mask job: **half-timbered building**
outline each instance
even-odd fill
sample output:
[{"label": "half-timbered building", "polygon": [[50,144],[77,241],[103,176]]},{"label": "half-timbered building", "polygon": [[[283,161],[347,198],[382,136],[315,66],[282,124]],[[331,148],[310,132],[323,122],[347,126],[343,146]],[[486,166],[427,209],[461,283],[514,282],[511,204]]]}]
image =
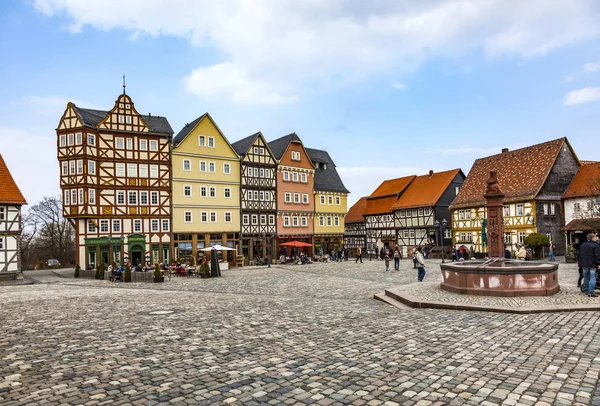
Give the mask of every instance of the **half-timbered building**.
[{"label": "half-timbered building", "polygon": [[[314,181],[315,167],[308,155],[301,140],[297,134],[293,133],[272,141],[268,144],[272,152],[279,163],[277,170],[277,252],[284,251],[291,252],[287,250],[281,250],[279,244],[292,241],[300,241],[312,246],[314,209]],[[307,255],[312,255],[312,248],[305,248]]]},{"label": "half-timbered building", "polygon": [[476,160],[471,169],[462,187],[450,207],[452,214],[453,244],[457,246],[463,245],[477,253],[487,253],[487,248],[482,238],[483,220],[487,218],[484,195],[490,171],[496,171],[500,188],[505,193],[504,222],[504,240],[508,249],[514,252],[516,243],[523,243],[527,235],[535,232],[547,235],[556,245],[558,254],[564,253],[563,211],[561,197],[568,187],[580,166],[578,159],[566,138],[558,139],[511,151],[506,148],[499,154]]},{"label": "half-timbered building", "polygon": [[349,253],[355,255],[357,248],[361,248],[362,253],[367,253],[367,248],[366,230],[364,213],[366,209],[367,195],[359,199],[348,211],[345,217],[344,226],[345,227],[344,234],[344,246],[349,249]]},{"label": "half-timbered building", "polygon": [[276,194],[277,178],[277,162],[262,133],[258,132],[232,144],[233,148],[241,158],[241,193],[240,197],[241,217],[241,241],[242,253],[247,261],[252,261],[256,258],[269,259],[276,258],[276,253],[272,251],[276,245],[275,237],[277,232],[276,220],[277,216],[277,198]]},{"label": "half-timbered building", "polygon": [[563,195],[563,202],[565,222],[566,244],[571,244],[576,248],[585,241],[588,233],[592,232],[596,233],[600,232],[600,162],[582,162],[582,166],[578,170],[570,185]]},{"label": "half-timbered building", "polygon": [[337,248],[342,248],[344,235],[344,218],[347,212],[347,197],[349,192],[344,185],[337,171],[334,163],[327,151],[309,148],[305,148],[316,169],[314,180],[314,199],[315,203],[314,226],[313,248],[315,253],[322,255],[328,253]]},{"label": "half-timbered building", "polygon": [[[427,175],[418,176],[413,180],[393,206],[395,225],[397,237],[397,245],[405,258],[415,247],[428,245],[450,247],[452,243],[451,220],[449,206],[456,196],[465,179],[463,172],[459,168],[447,171],[439,172],[430,171]],[[448,223],[441,236],[442,230],[435,228],[435,221],[442,222],[444,219]]]},{"label": "half-timbered building", "polygon": [[22,271],[22,267],[20,253],[20,239],[22,223],[21,220],[21,206],[27,203],[15,182],[1,154],[0,156],[0,277],[8,275],[14,275]]},{"label": "half-timbered building", "polygon": [[171,212],[171,139],[173,131],[166,117],[139,114],[129,96],[124,92],[116,101],[112,109],[108,111],[81,108],[69,102],[57,128],[57,147],[63,203],[63,215],[74,225],[76,237],[76,261],[83,267],[126,261],[139,262],[157,262],[170,259]]},{"label": "half-timbered building", "polygon": [[377,255],[382,247],[395,248],[396,242],[396,235],[393,210],[392,208],[399,198],[416,176],[412,175],[384,181],[367,199],[364,216],[366,220],[367,252],[368,255]]},{"label": "half-timbered building", "polygon": [[[221,245],[238,250],[239,243],[240,223],[240,158],[225,136],[207,112],[190,123],[186,124],[173,139],[173,178],[172,182],[173,194],[173,236],[174,252],[177,257],[187,261],[193,256],[197,260],[202,253],[202,249],[215,245]],[[233,251],[227,251],[225,259],[234,266],[237,262]]]}]

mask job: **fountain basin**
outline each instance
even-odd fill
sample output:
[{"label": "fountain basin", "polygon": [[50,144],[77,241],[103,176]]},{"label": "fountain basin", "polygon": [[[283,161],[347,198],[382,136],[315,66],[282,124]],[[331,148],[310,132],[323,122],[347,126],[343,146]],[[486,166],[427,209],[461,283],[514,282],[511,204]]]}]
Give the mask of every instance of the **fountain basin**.
[{"label": "fountain basin", "polygon": [[560,291],[560,286],[558,282],[558,263],[542,263],[530,261],[518,261],[499,258],[484,260],[476,260],[441,264],[441,270],[443,281],[440,286],[443,290],[463,294],[512,297],[517,296],[547,296],[552,295]]}]

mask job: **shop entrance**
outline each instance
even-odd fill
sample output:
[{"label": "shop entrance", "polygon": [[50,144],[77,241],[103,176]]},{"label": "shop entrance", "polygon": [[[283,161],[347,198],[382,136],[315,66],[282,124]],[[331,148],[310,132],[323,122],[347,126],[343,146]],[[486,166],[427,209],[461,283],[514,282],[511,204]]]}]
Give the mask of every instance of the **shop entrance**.
[{"label": "shop entrance", "polygon": [[130,253],[132,265],[133,264],[135,265],[142,264],[143,254],[143,247],[140,245],[135,244],[131,247],[131,251]]}]

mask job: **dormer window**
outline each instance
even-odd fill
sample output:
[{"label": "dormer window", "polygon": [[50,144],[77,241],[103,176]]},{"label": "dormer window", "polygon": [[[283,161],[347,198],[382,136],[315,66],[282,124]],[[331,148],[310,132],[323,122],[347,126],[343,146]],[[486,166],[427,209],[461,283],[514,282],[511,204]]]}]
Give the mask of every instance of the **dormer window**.
[{"label": "dormer window", "polygon": [[298,151],[291,151],[291,159],[295,161],[300,161],[300,152]]}]

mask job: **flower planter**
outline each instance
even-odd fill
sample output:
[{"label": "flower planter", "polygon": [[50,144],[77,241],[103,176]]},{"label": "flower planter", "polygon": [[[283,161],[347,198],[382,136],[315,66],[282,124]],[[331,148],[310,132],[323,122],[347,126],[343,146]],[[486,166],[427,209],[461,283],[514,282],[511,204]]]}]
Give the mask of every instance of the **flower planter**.
[{"label": "flower planter", "polygon": [[154,277],[153,281],[155,282],[153,283],[160,283],[164,282],[164,276],[160,276],[162,277]]}]

